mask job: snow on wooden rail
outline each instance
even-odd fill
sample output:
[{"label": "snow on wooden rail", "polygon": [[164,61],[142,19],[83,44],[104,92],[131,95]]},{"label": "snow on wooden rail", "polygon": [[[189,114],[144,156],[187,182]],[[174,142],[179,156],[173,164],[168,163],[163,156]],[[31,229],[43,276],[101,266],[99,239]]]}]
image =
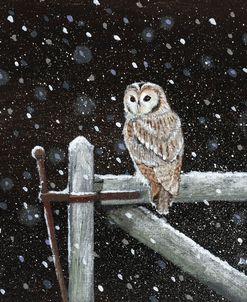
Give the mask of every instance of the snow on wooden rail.
[{"label": "snow on wooden rail", "polygon": [[159,218],[143,207],[136,208],[130,207],[124,207],[122,208],[115,208],[108,211],[108,215],[115,223],[132,236],[167,259],[211,288],[231,301],[236,302],[247,302],[247,276],[232,267],[226,262],[221,260],[213,255],[208,251],[197,244],[191,239],[175,229],[162,218]]},{"label": "snow on wooden rail", "polygon": [[[175,198],[174,202],[192,202],[215,201],[247,201],[247,173],[239,172],[190,172],[185,174],[181,175],[181,184],[179,196]],[[143,184],[138,177],[126,175],[96,175],[96,180],[94,186],[95,191],[140,191],[141,193],[140,198],[132,200],[105,200],[101,201],[101,204],[106,205],[110,205],[131,204],[135,203],[139,204],[144,203],[148,203],[150,200],[149,190],[147,186]]]}]

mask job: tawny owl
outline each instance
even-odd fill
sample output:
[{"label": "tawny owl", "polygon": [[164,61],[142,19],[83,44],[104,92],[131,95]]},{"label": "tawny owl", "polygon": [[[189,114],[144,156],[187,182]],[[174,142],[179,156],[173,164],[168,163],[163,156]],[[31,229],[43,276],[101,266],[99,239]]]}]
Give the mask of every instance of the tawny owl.
[{"label": "tawny owl", "polygon": [[163,90],[159,85],[147,82],[139,82],[127,86],[124,96],[124,107],[126,116],[126,120],[123,131],[125,143],[137,170],[141,172],[149,182],[152,198],[158,212],[162,214],[167,214],[169,206],[171,205],[173,196],[177,195],[179,190],[180,175],[184,145],[184,143],[180,120],[177,114],[171,110]]}]

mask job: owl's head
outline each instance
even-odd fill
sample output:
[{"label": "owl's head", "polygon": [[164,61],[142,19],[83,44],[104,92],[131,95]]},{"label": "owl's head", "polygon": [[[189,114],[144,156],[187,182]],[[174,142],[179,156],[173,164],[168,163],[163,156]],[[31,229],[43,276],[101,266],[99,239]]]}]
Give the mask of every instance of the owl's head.
[{"label": "owl's head", "polygon": [[124,95],[124,108],[126,113],[131,116],[135,116],[144,115],[152,113],[157,114],[170,110],[170,107],[168,103],[163,88],[158,85],[153,83],[147,82],[138,82],[127,86]]}]

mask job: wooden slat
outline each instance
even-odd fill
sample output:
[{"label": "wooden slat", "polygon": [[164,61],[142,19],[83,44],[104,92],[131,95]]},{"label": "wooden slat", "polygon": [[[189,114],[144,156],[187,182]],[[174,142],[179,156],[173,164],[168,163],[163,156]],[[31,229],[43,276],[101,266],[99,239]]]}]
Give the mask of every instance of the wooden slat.
[{"label": "wooden slat", "polygon": [[135,238],[163,256],[164,257],[214,290],[225,297],[230,301],[237,302],[247,302],[247,276],[232,267],[226,262],[221,260],[213,255],[208,251],[197,244],[191,239],[175,229],[162,218],[159,218],[143,207],[136,208],[130,207],[121,207],[108,211],[108,216],[121,228]]},{"label": "wooden slat", "polygon": [[[69,302],[94,302],[94,203],[78,203],[69,205],[68,212],[68,222],[69,232],[68,236],[69,266]],[[69,146],[69,192],[92,192],[93,188],[94,168],[93,147],[85,138],[81,136],[72,141]]]},{"label": "wooden slat", "polygon": [[[174,202],[195,202],[218,201],[240,202],[241,201],[247,201],[247,173],[237,172],[228,172],[224,173],[216,172],[190,172],[181,176],[181,183],[180,194],[175,198]],[[147,185],[144,185],[142,181],[137,177],[125,175],[97,175],[98,182],[95,182],[95,190],[112,191],[129,191],[134,190],[142,192],[140,198],[133,200],[111,200],[101,201],[102,204],[107,205],[142,203],[146,203],[150,201],[149,189]]]}]

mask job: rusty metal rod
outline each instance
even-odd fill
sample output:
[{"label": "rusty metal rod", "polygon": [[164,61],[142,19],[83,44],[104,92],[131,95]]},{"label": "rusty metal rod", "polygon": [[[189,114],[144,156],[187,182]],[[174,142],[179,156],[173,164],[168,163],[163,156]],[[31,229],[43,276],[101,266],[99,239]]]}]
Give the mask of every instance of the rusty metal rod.
[{"label": "rusty metal rod", "polygon": [[52,212],[51,205],[48,200],[46,200],[42,197],[48,193],[46,176],[45,169],[45,150],[41,147],[35,147],[32,151],[32,156],[36,159],[39,176],[40,181],[41,191],[40,198],[44,205],[44,212],[48,233],[50,238],[51,248],[53,255],[56,274],[60,289],[62,300],[64,302],[68,302],[68,296],[61,264],[60,261],[59,252],[55,235],[55,230],[53,217]]},{"label": "rusty metal rod", "polygon": [[60,192],[49,192],[49,191],[46,193],[42,193],[41,196],[44,201],[64,202],[75,203],[80,203],[95,202],[105,200],[126,199],[136,199],[140,197],[140,192],[104,192],[88,194],[71,194]]}]

